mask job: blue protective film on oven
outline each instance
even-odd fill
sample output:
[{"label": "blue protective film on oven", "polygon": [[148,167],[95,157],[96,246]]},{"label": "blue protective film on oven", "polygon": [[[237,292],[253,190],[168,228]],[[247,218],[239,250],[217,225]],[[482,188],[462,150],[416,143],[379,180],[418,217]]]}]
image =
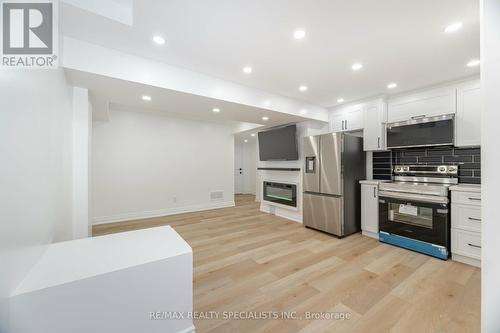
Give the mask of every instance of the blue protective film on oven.
[{"label": "blue protective film on oven", "polygon": [[396,235],[380,231],[379,234],[379,240],[382,242],[394,245],[439,258],[440,259],[447,260],[449,256],[448,249],[442,246],[437,245]]}]

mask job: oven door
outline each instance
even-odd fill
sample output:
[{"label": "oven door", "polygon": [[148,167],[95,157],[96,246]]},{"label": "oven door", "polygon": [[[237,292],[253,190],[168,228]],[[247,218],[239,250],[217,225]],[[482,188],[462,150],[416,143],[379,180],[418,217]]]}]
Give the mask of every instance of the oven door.
[{"label": "oven door", "polygon": [[379,227],[381,231],[442,246],[449,248],[450,231],[449,224],[449,206],[447,197],[437,197],[429,196],[411,195],[381,191],[379,195]]}]

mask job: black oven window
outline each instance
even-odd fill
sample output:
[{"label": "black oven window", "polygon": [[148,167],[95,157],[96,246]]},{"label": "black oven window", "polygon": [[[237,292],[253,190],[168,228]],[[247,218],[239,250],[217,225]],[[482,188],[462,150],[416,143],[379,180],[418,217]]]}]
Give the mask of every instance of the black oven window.
[{"label": "black oven window", "polygon": [[433,208],[415,206],[396,203],[388,203],[388,220],[393,222],[412,225],[432,229],[433,227]]}]

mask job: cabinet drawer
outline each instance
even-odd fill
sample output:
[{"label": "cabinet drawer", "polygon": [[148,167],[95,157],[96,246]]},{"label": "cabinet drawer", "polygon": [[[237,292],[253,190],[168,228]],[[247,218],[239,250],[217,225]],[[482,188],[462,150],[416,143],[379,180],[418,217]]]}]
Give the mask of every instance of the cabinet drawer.
[{"label": "cabinet drawer", "polygon": [[481,207],[479,206],[466,205],[456,204],[452,204],[451,223],[452,228],[457,228],[466,230],[470,231],[481,232]]},{"label": "cabinet drawer", "polygon": [[481,259],[481,237],[480,233],[451,228],[451,252],[457,254],[468,257],[476,259]]},{"label": "cabinet drawer", "polygon": [[480,193],[472,192],[466,192],[452,191],[452,204],[463,204],[479,206],[481,205],[481,195]]}]

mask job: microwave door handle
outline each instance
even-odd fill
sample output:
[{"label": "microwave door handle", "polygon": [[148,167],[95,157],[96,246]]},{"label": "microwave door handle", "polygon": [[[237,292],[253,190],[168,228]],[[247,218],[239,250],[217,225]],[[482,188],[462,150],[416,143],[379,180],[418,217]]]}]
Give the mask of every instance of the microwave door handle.
[{"label": "microwave door handle", "polygon": [[415,120],[422,119],[426,118],[426,115],[419,115],[417,116],[412,116],[411,119]]}]

